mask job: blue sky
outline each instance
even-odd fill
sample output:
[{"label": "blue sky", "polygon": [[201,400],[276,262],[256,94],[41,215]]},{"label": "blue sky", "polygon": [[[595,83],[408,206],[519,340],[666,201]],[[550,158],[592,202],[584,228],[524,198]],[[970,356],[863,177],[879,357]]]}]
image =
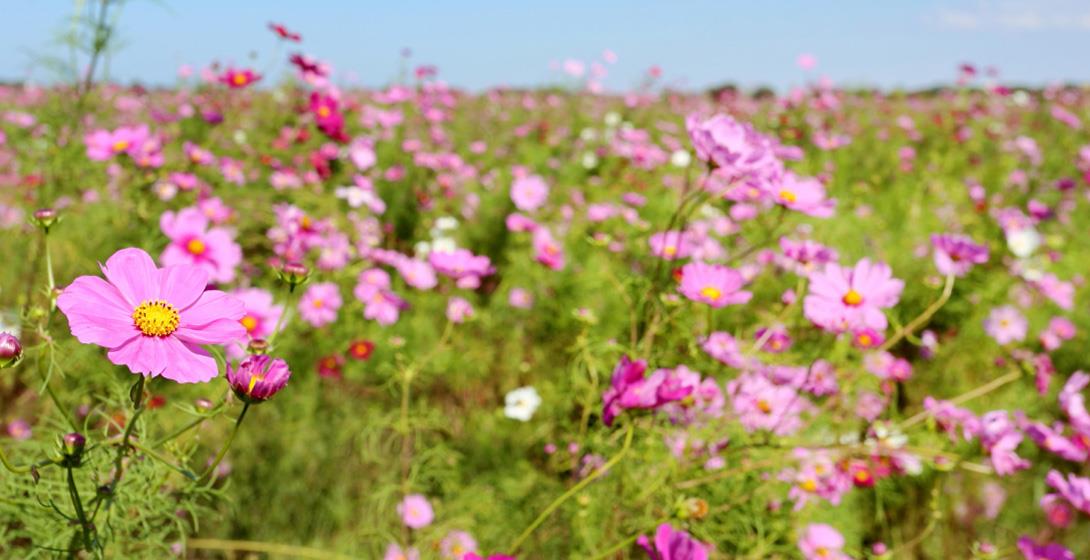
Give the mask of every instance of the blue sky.
[{"label": "blue sky", "polygon": [[[401,48],[412,48],[413,62],[438,65],[442,77],[454,85],[476,89],[496,85],[529,86],[559,81],[549,63],[568,58],[595,60],[607,48],[619,55],[605,86],[615,90],[633,86],[650,65],[659,65],[669,83],[693,89],[729,81],[746,86],[767,85],[784,88],[807,80],[794,63],[800,52],[811,52],[818,58],[817,72],[842,84],[912,87],[950,81],[960,61],[997,66],[1006,81],[1031,84],[1065,81],[1090,82],[1090,66],[1084,59],[1090,48],[1090,2],[1075,0],[587,0],[263,0],[128,0],[121,12],[122,49],[110,60],[112,78],[169,85],[182,62],[200,66],[216,59],[265,69],[276,54],[275,40],[264,25],[276,20],[303,34],[302,51],[332,63],[342,76],[355,76],[354,82],[372,86],[384,84],[397,75]],[[30,53],[64,53],[50,39],[66,25],[76,0],[0,0],[4,31],[0,36],[0,78],[50,81],[53,75],[35,62]]]}]

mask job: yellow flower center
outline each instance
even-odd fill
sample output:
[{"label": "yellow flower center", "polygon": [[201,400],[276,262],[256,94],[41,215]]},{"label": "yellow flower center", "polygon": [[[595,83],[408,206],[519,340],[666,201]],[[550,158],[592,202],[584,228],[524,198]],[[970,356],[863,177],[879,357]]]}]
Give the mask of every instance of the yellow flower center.
[{"label": "yellow flower center", "polygon": [[234,84],[238,86],[246,85],[248,80],[247,75],[240,73],[236,73],[232,79]]},{"label": "yellow flower center", "polygon": [[851,289],[843,296],[842,301],[843,303],[850,306],[858,306],[863,302],[863,298],[861,294],[853,289]]},{"label": "yellow flower center", "polygon": [[321,299],[316,299],[312,301],[312,306],[317,309],[321,309],[324,305],[324,301]]},{"label": "yellow flower center", "polygon": [[253,373],[250,379],[247,390],[247,395],[251,395],[257,383],[264,380],[264,372]]},{"label": "yellow flower center", "polygon": [[132,317],[135,325],[145,336],[165,337],[177,330],[180,320],[179,312],[172,304],[162,300],[150,300],[142,302],[133,312]]},{"label": "yellow flower center", "polygon": [[707,286],[700,290],[700,295],[711,300],[716,301],[722,296],[722,292],[717,288],[713,286]]},{"label": "yellow flower center", "polygon": [[808,492],[815,492],[817,488],[816,480],[810,478],[805,479],[800,485],[802,489]]},{"label": "yellow flower center", "polygon": [[249,315],[245,315],[240,321],[241,325],[246,329],[248,333],[252,333],[256,328],[258,323],[257,319]]},{"label": "yellow flower center", "polygon": [[815,550],[816,555],[819,557],[824,558],[828,557],[829,553],[829,550],[825,547],[817,547]]},{"label": "yellow flower center", "polygon": [[669,245],[664,248],[663,253],[668,256],[673,256],[677,254],[677,249],[675,246]]},{"label": "yellow flower center", "polygon": [[191,239],[186,245],[187,251],[193,255],[197,256],[201,255],[205,252],[207,248],[205,243],[199,239]]},{"label": "yellow flower center", "polygon": [[780,190],[779,195],[781,201],[789,204],[797,201],[797,195],[793,192],[786,190]]},{"label": "yellow flower center", "polygon": [[112,149],[115,153],[119,153],[124,151],[128,149],[131,143],[125,140],[120,140],[112,143]]},{"label": "yellow flower center", "polygon": [[873,343],[873,338],[868,334],[863,334],[858,335],[857,340],[858,344],[863,347],[870,347]]},{"label": "yellow flower center", "polygon": [[317,114],[322,118],[326,118],[329,117],[331,112],[329,108],[326,106],[322,106],[317,110]]},{"label": "yellow flower center", "polygon": [[768,401],[764,399],[757,400],[757,407],[761,412],[765,414],[769,414],[772,409],[771,405]]}]

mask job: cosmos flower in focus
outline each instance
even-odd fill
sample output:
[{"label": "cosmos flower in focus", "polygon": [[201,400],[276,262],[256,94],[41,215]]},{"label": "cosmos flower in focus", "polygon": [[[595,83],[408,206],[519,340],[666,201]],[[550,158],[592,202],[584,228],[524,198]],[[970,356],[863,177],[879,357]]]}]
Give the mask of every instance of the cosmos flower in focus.
[{"label": "cosmos flower in focus", "polygon": [[852,329],[871,328],[882,332],[888,324],[882,309],[891,307],[897,303],[904,285],[903,281],[892,277],[892,272],[889,266],[883,263],[873,263],[866,258],[850,268],[833,263],[827,264],[824,269],[810,274],[810,292],[804,299],[804,311],[807,318],[824,329],[836,332]]},{"label": "cosmos flower in focus", "polygon": [[180,383],[205,382],[219,374],[216,362],[200,345],[232,343],[245,335],[245,329],[239,322],[246,312],[242,301],[217,290],[206,290],[209,274],[201,267],[182,265],[158,268],[148,254],[140,249],[131,248],[118,251],[101,267],[106,280],[93,276],[82,276],[73,281],[57,298],[57,306],[68,318],[72,334],[84,344],[94,344],[108,348],[107,356],[114,364],[127,366],[132,372],[150,377],[161,376]]},{"label": "cosmos flower in focus", "polygon": [[707,304],[714,308],[746,303],[751,299],[752,293],[741,289],[745,283],[743,276],[736,270],[723,266],[694,261],[685,265],[681,270],[682,279],[678,289],[684,296],[691,300]]}]

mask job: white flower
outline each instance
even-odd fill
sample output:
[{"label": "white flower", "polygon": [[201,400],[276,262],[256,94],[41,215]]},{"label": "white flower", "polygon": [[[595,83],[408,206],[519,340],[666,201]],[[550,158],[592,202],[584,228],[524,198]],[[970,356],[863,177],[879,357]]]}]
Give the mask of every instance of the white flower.
[{"label": "white flower", "polygon": [[447,237],[439,237],[432,240],[432,250],[438,252],[454,252],[457,248],[457,243],[453,238]]},{"label": "white flower", "polygon": [[1025,258],[1031,255],[1041,244],[1041,238],[1039,233],[1032,227],[1026,227],[1007,234],[1008,247],[1014,255],[1020,258]]},{"label": "white flower", "polygon": [[676,167],[683,168],[689,166],[692,158],[689,152],[685,150],[680,149],[673,152],[670,159],[672,165]]},{"label": "white flower", "polygon": [[591,152],[586,152],[582,157],[581,163],[583,167],[587,169],[591,169],[595,168],[598,164],[598,159],[595,153]]},{"label": "white flower", "polygon": [[604,121],[607,126],[611,127],[615,127],[621,123],[622,118],[620,114],[612,111],[607,113],[604,117]]},{"label": "white flower", "polygon": [[535,388],[531,386],[514,389],[506,394],[504,413],[506,417],[525,422],[530,420],[542,401]]},{"label": "white flower", "polygon": [[337,187],[335,190],[335,196],[340,199],[344,199],[351,208],[358,208],[368,202],[371,198],[370,193],[358,186],[349,186]]},{"label": "white flower", "polygon": [[233,132],[233,138],[234,142],[238,144],[243,145],[247,143],[247,135],[245,131],[241,129],[239,129]]},{"label": "white flower", "polygon": [[444,231],[456,229],[458,225],[458,221],[456,218],[448,216],[444,216],[436,219],[435,222],[435,228],[440,231]]},{"label": "white flower", "polygon": [[597,130],[588,127],[583,129],[580,133],[580,138],[585,142],[592,142],[596,140],[598,136]]},{"label": "white flower", "polygon": [[414,246],[414,254],[420,256],[426,256],[430,254],[431,250],[431,244],[426,241],[418,241]]}]

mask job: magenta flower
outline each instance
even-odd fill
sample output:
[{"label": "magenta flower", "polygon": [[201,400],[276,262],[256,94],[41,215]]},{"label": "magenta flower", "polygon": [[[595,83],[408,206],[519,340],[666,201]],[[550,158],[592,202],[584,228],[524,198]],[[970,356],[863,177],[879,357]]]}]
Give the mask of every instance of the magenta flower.
[{"label": "magenta flower", "polygon": [[1017,542],[1017,547],[1026,560],[1076,560],[1074,553],[1060,544],[1054,543],[1039,544],[1034,541],[1028,536],[1021,536]]},{"label": "magenta flower", "polygon": [[534,230],[532,237],[532,244],[535,251],[535,260],[540,263],[553,270],[562,270],[565,266],[566,262],[563,247],[557,242],[548,229],[542,227]]},{"label": "magenta flower", "polygon": [[845,543],[843,536],[834,528],[826,524],[817,523],[808,525],[803,536],[799,539],[798,544],[800,551],[807,560],[849,560],[849,556],[842,551]]},{"label": "magenta flower", "polygon": [[396,323],[399,319],[400,311],[407,308],[408,304],[390,289],[390,277],[383,269],[374,268],[363,271],[359,276],[358,282],[354,290],[355,297],[364,304],[364,317],[376,321],[380,324],[386,326]]},{"label": "magenta flower", "polygon": [[107,357],[115,364],[127,366],[132,372],[152,377],[162,376],[180,383],[205,382],[219,374],[216,361],[199,346],[209,344],[227,344],[245,336],[245,328],[238,322],[245,314],[244,303],[218,290],[206,290],[208,275],[203,268],[183,265],[158,268],[147,253],[139,249],[130,248],[118,251],[101,267],[106,280],[92,276],[82,276],[73,281],[57,299],[57,305],[68,318],[72,334],[82,343],[99,345],[108,349]]},{"label": "magenta flower", "polygon": [[172,240],[159,258],[165,266],[184,265],[196,266],[205,270],[212,282],[227,283],[234,280],[237,268],[242,260],[242,252],[231,231],[220,227],[209,227],[209,217],[197,207],[188,207],[176,213],[169,211],[162,213],[160,220],[161,231]]},{"label": "magenta flower", "polygon": [[745,373],[727,383],[726,388],[731,401],[731,405],[741,424],[747,431],[766,430],[779,435],[789,435],[804,426],[800,415],[811,408],[809,401],[801,397],[795,389],[787,385],[776,385],[764,376],[753,373]]},{"label": "magenta flower", "polygon": [[1076,509],[1090,516],[1090,478],[1080,477],[1072,473],[1066,476],[1055,470],[1050,470],[1046,476],[1045,482]]},{"label": "magenta flower", "polygon": [[623,409],[620,402],[621,397],[627,392],[629,388],[643,382],[647,364],[644,360],[631,361],[627,356],[622,356],[612,374],[610,388],[603,393],[603,411],[602,418],[605,426],[611,426],[614,419]]},{"label": "magenta flower", "polygon": [[1014,342],[1019,342],[1025,339],[1027,333],[1028,325],[1026,318],[1013,306],[1002,306],[992,310],[984,322],[984,327],[987,334],[996,340],[999,344],[1004,345]]},{"label": "magenta flower", "polygon": [[465,249],[456,249],[452,251],[432,251],[428,256],[428,261],[434,268],[439,273],[457,280],[472,276],[477,277],[487,276],[495,272],[488,256],[478,256]]},{"label": "magenta flower", "polygon": [[249,402],[258,402],[267,400],[284,388],[290,379],[291,372],[284,360],[264,355],[252,355],[240,362],[237,367],[233,367],[228,362],[226,375],[229,383],[236,394],[240,398]]},{"label": "magenta flower", "polygon": [[932,235],[931,242],[935,249],[934,260],[936,267],[941,274],[946,275],[964,276],[976,264],[982,264],[988,261],[989,251],[987,247],[976,243],[970,238],[963,235],[944,234],[942,235]]},{"label": "magenta flower", "polygon": [[541,207],[547,200],[549,189],[543,178],[537,175],[530,175],[528,176],[516,178],[511,187],[510,196],[516,207],[521,211],[530,212],[534,211]]},{"label": "magenta flower", "polygon": [[823,270],[810,274],[810,293],[804,298],[804,312],[807,318],[824,329],[838,332],[849,329],[870,328],[881,331],[887,327],[887,319],[881,310],[896,305],[904,285],[903,281],[893,278],[891,270],[885,263],[872,263],[867,259],[863,259],[852,268],[846,268],[834,263],[827,264]]},{"label": "magenta flower", "polygon": [[733,269],[723,266],[694,261],[685,265],[681,271],[682,279],[678,290],[690,300],[707,304],[714,308],[719,308],[727,305],[744,304],[751,299],[752,293],[740,289],[746,283],[741,273]]},{"label": "magenta flower", "polygon": [[232,89],[238,89],[245,88],[260,80],[261,76],[257,74],[251,69],[240,69],[228,68],[219,76],[218,81],[229,86]]},{"label": "magenta flower", "polygon": [[707,560],[714,547],[710,545],[697,540],[684,530],[674,529],[671,525],[664,523],[658,526],[653,543],[643,534],[637,540],[637,544],[645,550],[651,560]]},{"label": "magenta flower", "polygon": [[343,302],[337,285],[330,282],[312,284],[302,297],[298,305],[300,316],[312,326],[317,328],[336,321],[337,313]]},{"label": "magenta flower", "polygon": [[150,137],[147,125],[141,125],[134,127],[120,127],[112,131],[101,129],[88,134],[84,139],[87,149],[88,158],[95,161],[105,161],[123,153],[128,154],[135,159],[143,152]]},{"label": "magenta flower", "polygon": [[434,520],[434,512],[429,502],[423,495],[417,494],[412,494],[405,497],[397,506],[397,511],[405,525],[413,529],[419,529],[428,526]]}]

